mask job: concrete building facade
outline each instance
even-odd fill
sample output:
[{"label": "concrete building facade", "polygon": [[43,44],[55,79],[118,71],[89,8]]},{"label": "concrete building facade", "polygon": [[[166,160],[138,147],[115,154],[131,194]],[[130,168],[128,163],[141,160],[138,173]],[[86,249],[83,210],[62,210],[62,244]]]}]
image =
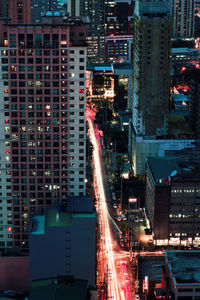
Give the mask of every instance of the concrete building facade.
[{"label": "concrete building facade", "polygon": [[132,139],[131,150],[133,153],[132,159],[133,159],[132,163],[132,167],[134,171],[134,175],[135,174],[139,176],[144,176],[145,174],[145,159],[148,157],[164,157],[172,154],[169,154],[177,151],[179,152],[185,149],[193,149],[195,146],[195,139],[191,138],[179,139],[175,137],[171,139],[146,139],[145,137],[135,136]]},{"label": "concrete building facade", "polygon": [[200,251],[193,251],[165,251],[164,286],[166,292],[165,297],[170,297],[175,300],[182,300],[180,299],[187,300],[185,299],[191,300],[195,300],[200,298],[200,280],[199,276],[200,256]]},{"label": "concrete building facade", "polygon": [[136,176],[145,174],[145,157],[152,156],[158,157],[167,155],[167,153],[186,148],[193,148],[195,136],[184,116],[175,116],[170,110],[170,86],[171,50],[171,41],[173,26],[171,11],[171,3],[167,1],[138,1],[135,2],[134,23],[133,67],[133,90],[132,113],[132,118],[130,134],[131,143],[129,143],[131,156],[130,158],[133,172]]},{"label": "concrete building facade", "polygon": [[15,23],[31,23],[32,20],[31,15],[31,0],[9,0],[8,3],[8,17],[11,18],[12,22]]},{"label": "concrete building facade", "polygon": [[67,195],[85,195],[86,162],[85,155],[86,128],[85,119],[85,98],[86,94],[85,87],[86,53],[86,31],[84,19],[64,19],[58,14],[44,15],[44,24],[13,25],[9,24],[3,25],[1,33],[2,48],[1,55],[1,84],[3,88],[1,92],[2,107],[1,152],[5,154],[1,158],[1,165],[2,183],[6,180],[6,184],[1,186],[2,198],[5,208],[3,223],[3,233],[0,237],[0,241],[15,248],[28,247],[29,217],[37,212],[42,213],[45,207],[54,205],[60,202],[66,202]]},{"label": "concrete building facade", "polygon": [[187,64],[198,64],[198,63],[200,59],[200,51],[199,49],[187,48],[173,48],[171,49],[172,59],[172,65],[175,66],[187,66]]},{"label": "concrete building facade", "polygon": [[10,135],[9,112],[9,105],[8,82],[8,52],[7,47],[0,47],[0,61],[1,65],[0,70],[0,123],[0,127],[1,159],[0,182],[1,183],[0,200],[1,207],[0,220],[0,247],[8,247],[12,246],[12,234],[11,230],[12,226],[12,208],[11,179],[10,156]]},{"label": "concrete building facade", "polygon": [[200,240],[199,232],[200,228],[199,216],[200,194],[200,183],[199,168],[197,160],[178,158],[154,158],[152,157],[147,159],[146,164],[146,198],[145,202],[152,230],[152,234],[155,244],[179,244],[186,245],[195,244],[200,245]]},{"label": "concrete building facade", "polygon": [[101,0],[95,1],[97,0],[85,0],[87,1],[79,0],[68,0],[68,11],[71,16],[81,16],[88,17],[89,20],[87,28],[87,54],[88,62],[96,62],[96,63],[104,61],[105,53],[105,49],[104,45],[105,41],[105,14],[107,3],[107,1]]},{"label": "concrete building facade", "polygon": [[133,28],[132,24],[133,14],[133,9],[134,3],[130,0],[115,0],[112,9],[111,13],[106,15],[106,57],[107,61],[121,61],[119,60],[131,61],[131,51],[133,40]]},{"label": "concrete building facade", "polygon": [[194,37],[194,25],[195,21],[194,16],[195,18],[195,0],[172,0],[171,5],[171,10],[173,21],[173,37],[185,38],[189,38]]},{"label": "concrete building facade", "polygon": [[31,23],[31,0],[0,0],[0,17],[3,18],[10,17],[13,23]]},{"label": "concrete building facade", "polygon": [[157,136],[165,134],[167,131],[166,116],[169,110],[169,97],[170,75],[170,50],[171,28],[170,6],[168,1],[135,1],[134,24],[134,34],[133,57],[133,125],[137,136],[138,135]]},{"label": "concrete building facade", "polygon": [[88,286],[94,286],[96,281],[96,215],[94,211],[70,211],[64,210],[60,212],[56,209],[50,209],[46,211],[45,216],[35,216],[32,221],[31,225],[30,240],[30,280],[35,280],[42,279],[64,275],[72,276],[77,279],[82,279],[87,280]]}]

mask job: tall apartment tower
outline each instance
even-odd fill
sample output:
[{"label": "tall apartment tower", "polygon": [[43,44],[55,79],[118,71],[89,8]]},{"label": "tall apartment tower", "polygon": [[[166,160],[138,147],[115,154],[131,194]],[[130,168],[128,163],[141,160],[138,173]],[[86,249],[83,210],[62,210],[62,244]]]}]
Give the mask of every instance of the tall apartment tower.
[{"label": "tall apartment tower", "polygon": [[49,11],[56,11],[57,7],[57,0],[32,0],[32,7],[31,5],[32,11],[32,22],[34,23],[38,23],[42,21],[42,14]]},{"label": "tall apartment tower", "polygon": [[136,0],[135,4],[134,19],[134,34],[133,57],[133,124],[136,135],[157,136],[166,134],[167,130],[167,121],[166,116],[168,112],[169,102],[170,72],[170,51],[171,29],[170,7],[169,2],[165,0],[159,1],[155,0],[149,1]]},{"label": "tall apartment tower", "polygon": [[36,213],[43,213],[46,206],[54,206],[61,202],[65,203],[68,195],[80,196],[85,195],[86,161],[85,147],[86,139],[85,96],[86,42],[86,28],[84,20],[79,18],[74,19],[64,18],[57,12],[45,15],[43,24],[26,24],[22,26],[17,24],[0,24],[1,57],[0,76],[0,98],[0,148],[1,154],[0,177],[0,207],[1,211],[0,242],[0,247],[28,248],[29,218]]},{"label": "tall apartment tower", "polygon": [[173,37],[175,38],[179,37],[180,38],[190,38],[194,36],[195,6],[195,0],[172,0],[172,5],[171,10],[173,22]]},{"label": "tall apartment tower", "polygon": [[81,0],[70,0],[67,2],[68,6],[68,12],[69,12],[71,16],[75,17],[76,16],[80,16],[81,14],[81,12],[83,8],[83,1]]},{"label": "tall apartment tower", "polygon": [[11,18],[13,23],[31,23],[31,0],[9,0],[8,3],[8,17],[10,17]]}]

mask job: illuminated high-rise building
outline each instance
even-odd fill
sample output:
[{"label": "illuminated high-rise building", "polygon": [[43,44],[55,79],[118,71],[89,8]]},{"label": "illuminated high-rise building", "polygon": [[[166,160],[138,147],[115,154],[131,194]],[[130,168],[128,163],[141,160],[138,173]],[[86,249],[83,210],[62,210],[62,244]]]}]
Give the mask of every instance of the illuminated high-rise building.
[{"label": "illuminated high-rise building", "polygon": [[75,17],[76,16],[80,16],[82,14],[83,6],[83,1],[81,0],[68,0],[67,4],[68,6],[68,12],[69,12],[71,16]]},{"label": "illuminated high-rise building", "polygon": [[0,93],[0,139],[1,143],[0,186],[1,233],[0,238],[0,247],[28,248],[29,218],[36,213],[42,214],[46,206],[54,206],[61,202],[65,203],[68,195],[85,196],[86,160],[85,148],[86,136],[85,100],[86,38],[86,26],[83,18],[74,20],[70,18],[64,18],[58,12],[44,15],[44,23],[16,24],[6,24],[4,20],[0,25],[1,56],[0,79],[1,88]]},{"label": "illuminated high-rise building", "polygon": [[132,19],[134,3],[134,0],[72,0],[68,0],[68,11],[71,16],[85,16],[89,17],[89,23],[87,27],[87,43],[88,47],[87,52],[88,62],[103,62],[106,60],[121,59],[127,59],[130,55],[133,38],[132,31]]},{"label": "illuminated high-rise building", "polygon": [[105,15],[106,5],[107,1],[103,0],[68,0],[68,11],[71,16],[84,16],[90,18],[87,27],[87,57],[89,62],[99,62],[104,60],[105,52],[104,48],[105,38]]},{"label": "illuminated high-rise building", "polygon": [[136,0],[134,16],[134,33],[133,56],[133,123],[135,131],[137,135],[156,136],[166,135],[167,131],[167,116],[169,108],[170,67],[170,51],[171,27],[170,6],[169,1],[164,0],[162,1],[142,1]]},{"label": "illuminated high-rise building", "polygon": [[114,0],[113,5],[108,7],[106,14],[106,59],[109,60],[130,60],[131,52],[131,47],[133,40],[133,16],[132,18],[133,13],[134,1],[128,0]]},{"label": "illuminated high-rise building", "polygon": [[3,18],[10,17],[13,23],[30,23],[31,21],[31,0],[0,0],[0,17]]},{"label": "illuminated high-rise building", "polygon": [[131,163],[135,176],[145,176],[145,161],[147,157],[158,157],[168,155],[172,151],[182,150],[186,148],[190,148],[194,147],[194,135],[185,135],[188,137],[182,140],[183,128],[177,126],[179,122],[174,123],[176,119],[169,111],[170,79],[170,71],[171,67],[170,56],[172,31],[171,8],[171,3],[167,0],[136,0],[134,15],[134,32],[133,55],[133,87],[132,116],[132,123],[130,127],[131,144],[130,142]]},{"label": "illuminated high-rise building", "polygon": [[195,8],[195,0],[172,0],[172,5],[171,10],[173,22],[173,37],[188,38],[190,38],[194,36],[194,28]]}]

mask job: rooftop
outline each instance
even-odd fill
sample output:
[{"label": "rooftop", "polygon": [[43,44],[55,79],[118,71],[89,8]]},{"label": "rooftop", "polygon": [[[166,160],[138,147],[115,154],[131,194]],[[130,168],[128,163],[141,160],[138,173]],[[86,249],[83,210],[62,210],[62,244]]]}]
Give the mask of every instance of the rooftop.
[{"label": "rooftop", "polygon": [[130,63],[112,63],[112,69],[114,74],[116,75],[120,75],[131,76],[132,74],[132,64]]},{"label": "rooftop", "polygon": [[112,72],[112,67],[110,63],[97,63],[89,65],[87,67],[88,72],[89,71],[99,71]]},{"label": "rooftop", "polygon": [[148,167],[150,168],[153,177],[156,184],[161,184],[165,183],[165,179],[169,178],[169,177],[174,180],[185,179],[195,179],[200,180],[200,171],[199,158],[193,159],[189,156],[187,157],[161,157],[163,158],[149,157],[147,160]]},{"label": "rooftop", "polygon": [[200,285],[200,251],[194,250],[195,251],[189,250],[185,251],[165,251],[165,254],[167,262],[173,278],[175,284],[196,284]]},{"label": "rooftop", "polygon": [[48,208],[45,215],[37,215],[32,218],[31,224],[30,228],[31,234],[40,235],[45,233],[45,227],[63,227],[72,226],[72,218],[96,218],[96,214],[93,207],[92,198],[87,196],[68,196],[67,199],[67,204],[65,205],[61,203],[56,207]]},{"label": "rooftop", "polygon": [[122,62],[124,63],[113,63],[113,67],[116,69],[126,69],[130,70],[131,69],[132,71],[132,63],[128,63],[130,62],[126,63]]},{"label": "rooftop", "polygon": [[134,15],[137,17],[145,17],[149,15],[151,18],[153,13],[153,17],[159,17],[163,18],[164,16],[166,17],[170,17],[170,6],[169,1],[163,0],[154,0],[148,1],[150,0],[142,1],[138,0],[135,2],[135,6]]},{"label": "rooftop", "polygon": [[200,49],[188,48],[184,47],[186,48],[173,48],[171,49],[172,53],[173,54],[186,53],[197,52],[198,54],[199,50]]},{"label": "rooftop", "polygon": [[94,71],[112,71],[112,67],[110,66],[94,66]]},{"label": "rooftop", "polygon": [[183,101],[188,102],[188,98],[184,95],[186,94],[181,93],[179,94],[173,94],[172,97],[175,102],[179,101]]},{"label": "rooftop", "polygon": [[56,209],[58,208],[50,208],[46,211],[46,215],[44,215],[34,216],[32,219],[30,228],[31,234],[36,235],[41,235],[45,233],[45,227],[67,227],[72,225],[72,219],[81,218],[96,218],[96,214],[95,212],[89,213],[77,213],[61,212]]},{"label": "rooftop", "polygon": [[190,126],[189,125],[184,115],[177,114],[173,113],[174,114],[169,114],[168,119],[168,134],[175,137],[180,138],[185,137],[192,138],[194,137],[194,133]]},{"label": "rooftop", "polygon": [[64,277],[62,280],[57,278],[51,278],[42,280],[32,281],[32,283],[30,295],[30,299],[33,300],[41,300],[45,299],[52,300],[62,300],[66,299],[81,300],[88,299],[86,298],[87,292],[87,281],[85,280],[81,280],[70,278],[68,280],[66,276],[66,280]]},{"label": "rooftop", "polygon": [[68,212],[77,213],[90,213],[94,211],[93,207],[92,198],[88,196],[68,196],[67,198],[66,209]]},{"label": "rooftop", "polygon": [[148,276],[150,282],[155,281],[153,282],[159,283],[161,282],[162,274],[162,266],[164,266],[164,256],[149,256],[147,257],[142,257],[142,259],[139,259],[139,278],[143,279],[146,276]]},{"label": "rooftop", "polygon": [[56,209],[48,209],[46,213],[46,220],[45,220],[47,228],[48,227],[62,227],[71,226],[72,218],[72,217],[71,213],[65,212],[60,212]]},{"label": "rooftop", "polygon": [[89,18],[87,17],[72,17],[59,12],[48,12],[44,14],[43,15],[43,21],[40,23],[30,23],[26,24],[16,23],[16,24],[8,22],[7,21],[11,20],[8,18],[3,18],[2,20],[6,22],[6,25],[20,28],[38,28],[56,26],[67,25],[71,26],[75,26],[89,23]]}]

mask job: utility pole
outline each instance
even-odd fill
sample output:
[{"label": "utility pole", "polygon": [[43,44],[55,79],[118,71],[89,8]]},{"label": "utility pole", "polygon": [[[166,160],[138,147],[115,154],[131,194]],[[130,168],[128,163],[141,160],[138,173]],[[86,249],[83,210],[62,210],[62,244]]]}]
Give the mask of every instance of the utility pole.
[{"label": "utility pole", "polygon": [[107,103],[107,99],[105,99],[106,103],[105,117],[105,132],[107,129],[107,108],[108,104]]},{"label": "utility pole", "polygon": [[121,172],[120,174],[121,180],[121,184],[120,195],[121,209],[122,209],[123,195],[123,177],[121,176]]}]

